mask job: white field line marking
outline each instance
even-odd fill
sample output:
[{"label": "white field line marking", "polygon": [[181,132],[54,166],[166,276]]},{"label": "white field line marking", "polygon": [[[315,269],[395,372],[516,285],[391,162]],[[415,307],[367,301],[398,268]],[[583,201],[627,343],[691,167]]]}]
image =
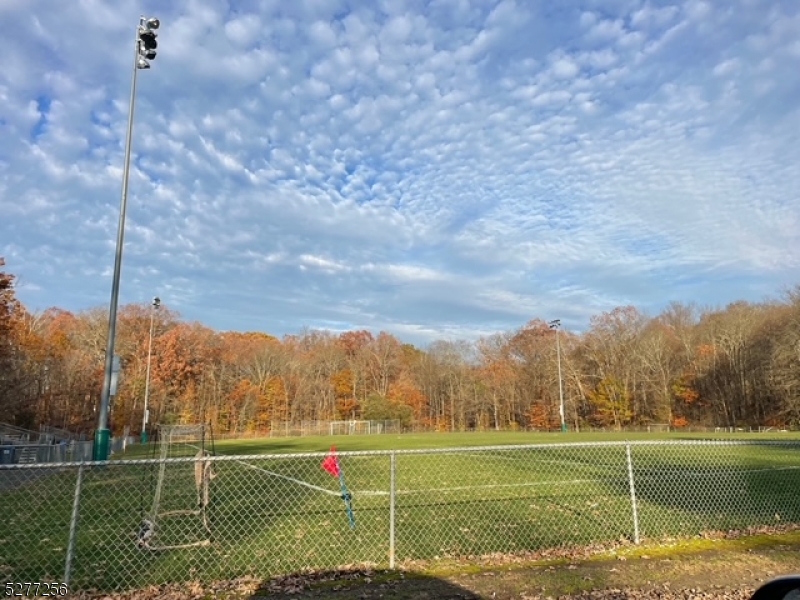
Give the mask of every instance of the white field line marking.
[{"label": "white field line marking", "polygon": [[782,467],[776,467],[753,469],[729,469],[722,472],[705,472],[689,470],[681,471],[662,471],[658,469],[641,469],[640,474],[655,475],[660,478],[669,477],[679,477],[683,476],[698,477],[719,477],[723,475],[728,477],[741,476],[754,473],[791,471],[800,469],[800,466],[786,466]]},{"label": "white field line marking", "polygon": [[786,466],[782,467],[777,467],[754,469],[750,469],[739,472],[743,473],[754,473],[774,471],[779,471],[796,470],[800,469],[800,466]]},{"label": "white field line marking", "polygon": [[[491,484],[462,486],[442,488],[430,488],[415,490],[397,490],[395,494],[402,495],[457,491],[467,491],[479,489],[495,489],[506,488],[547,486],[563,484],[595,483],[599,480],[591,479],[575,479],[573,480],[547,481],[504,484]],[[388,492],[370,491],[360,491],[360,495],[388,495]]]},{"label": "white field line marking", "polygon": [[[522,459],[514,458],[513,460],[523,464],[528,463],[535,463],[559,465],[564,466],[577,467],[589,469],[595,469],[599,467],[604,468],[616,468],[618,464],[605,464],[601,463],[595,464],[588,463],[584,461],[565,458],[559,459],[530,458],[526,459]],[[477,458],[492,458],[492,456],[481,454],[473,454],[470,456]],[[620,464],[624,466],[624,461],[620,461]]]},{"label": "white field line marking", "polygon": [[[330,495],[341,496],[340,492],[335,492],[331,490],[314,485],[305,481],[294,478],[274,472],[268,470],[261,467],[258,467],[237,459],[235,461],[251,469],[260,471],[269,475],[287,480],[297,484],[305,486],[325,493]],[[187,443],[191,447],[200,448]]]},{"label": "white field line marking", "polygon": [[[340,497],[342,492],[334,491],[311,484],[307,482],[276,473],[254,465],[237,460],[236,462],[238,462],[249,468],[263,472],[269,475],[288,480],[295,483],[323,492],[327,494]],[[358,491],[350,489],[350,493],[354,496],[388,496],[390,492],[386,491],[366,490],[362,491]]]},{"label": "white field line marking", "polygon": [[333,496],[340,496],[340,492],[336,492],[307,482],[261,468],[242,461],[236,460],[241,464],[251,469],[260,471],[269,475],[287,480],[297,484],[311,488]]}]

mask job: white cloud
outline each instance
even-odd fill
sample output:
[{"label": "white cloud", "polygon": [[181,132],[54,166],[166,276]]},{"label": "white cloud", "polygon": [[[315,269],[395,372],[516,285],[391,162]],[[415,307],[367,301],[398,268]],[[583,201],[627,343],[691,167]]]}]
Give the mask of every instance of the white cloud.
[{"label": "white cloud", "polygon": [[675,5],[659,7],[655,7],[649,1],[641,8],[633,13],[630,20],[632,25],[637,28],[645,29],[656,28],[662,28],[671,23],[680,11],[679,7]]},{"label": "white cloud", "polygon": [[713,10],[711,4],[704,0],[689,0],[685,6],[685,10],[690,19],[695,20],[702,20],[708,18],[711,14]]},{"label": "white cloud", "polygon": [[735,73],[739,69],[741,64],[739,59],[731,59],[725,60],[716,65],[713,70],[713,75],[720,77],[726,77],[731,75]]},{"label": "white cloud", "polygon": [[298,260],[301,269],[309,268],[316,268],[328,273],[333,273],[350,270],[348,266],[338,262],[319,256],[304,254],[299,256]]},{"label": "white cloud", "polygon": [[362,266],[362,271],[375,273],[379,276],[387,276],[391,279],[401,283],[410,283],[430,281],[443,281],[447,279],[446,275],[430,268],[410,265],[394,264],[376,264],[370,263]]},{"label": "white cloud", "polygon": [[230,41],[239,46],[245,48],[249,47],[256,43],[262,27],[261,21],[257,15],[250,14],[227,21],[224,26],[224,30]]},{"label": "white cloud", "polygon": [[[0,4],[0,33],[6,41],[0,88],[0,202],[0,239],[11,270],[27,281],[19,296],[35,309],[54,304],[73,310],[106,304],[115,241],[130,80],[129,37],[139,15],[156,8],[163,23],[153,69],[139,72],[121,300],[146,301],[155,294],[187,316],[218,328],[263,329],[278,335],[321,324],[388,329],[412,341],[468,337],[517,326],[531,318],[559,314],[567,327],[584,327],[590,315],[625,302],[652,309],[674,299],[713,303],[761,296],[795,282],[800,262],[800,154],[794,134],[800,125],[795,98],[800,7],[792,2],[738,4],[736,10],[698,1],[608,3],[601,14],[590,0],[560,11],[509,1],[436,0],[426,4],[385,2],[349,8],[342,2],[267,3],[231,13],[228,3],[210,0],[155,7],[142,1],[122,8],[102,1],[67,9],[42,0]],[[94,53],[71,33],[92,22]]]},{"label": "white cloud", "polygon": [[612,20],[606,19],[597,21],[592,25],[587,35],[587,39],[593,42],[612,42],[620,38],[624,35],[625,31],[624,24],[620,19]]},{"label": "white cloud", "polygon": [[569,79],[573,78],[578,74],[580,69],[574,61],[566,57],[562,57],[553,62],[552,69],[553,73],[557,79]]}]

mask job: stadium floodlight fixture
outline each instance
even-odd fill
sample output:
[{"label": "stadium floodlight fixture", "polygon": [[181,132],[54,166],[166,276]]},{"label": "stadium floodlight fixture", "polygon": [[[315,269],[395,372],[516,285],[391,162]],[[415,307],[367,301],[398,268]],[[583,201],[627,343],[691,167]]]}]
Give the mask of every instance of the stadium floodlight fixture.
[{"label": "stadium floodlight fixture", "polygon": [[124,234],[130,165],[133,122],[134,117],[137,74],[138,70],[151,68],[148,59],[154,58],[157,44],[155,31],[160,25],[160,20],[141,16],[136,31],[134,49],[134,57],[124,160],[123,165],[123,178],[121,202],[117,236],[109,315],[109,322],[105,358],[104,379],[100,400],[100,405],[93,449],[93,461],[104,461],[108,459],[110,441],[109,418],[112,380],[114,373],[114,352],[116,333],[116,325]]},{"label": "stadium floodlight fixture", "polygon": [[157,40],[157,34],[156,30],[160,27],[160,21],[155,18],[150,18],[140,17],[140,22],[137,31],[137,69],[150,69],[149,62],[157,56],[156,49],[158,45]]}]

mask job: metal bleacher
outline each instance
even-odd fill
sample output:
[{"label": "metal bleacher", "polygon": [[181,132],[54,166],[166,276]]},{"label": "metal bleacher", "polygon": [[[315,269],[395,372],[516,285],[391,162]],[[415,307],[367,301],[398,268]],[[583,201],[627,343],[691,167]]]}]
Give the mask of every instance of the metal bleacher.
[{"label": "metal bleacher", "polygon": [[33,464],[39,462],[67,462],[91,460],[93,441],[86,441],[83,435],[75,434],[63,429],[43,425],[39,431],[35,431],[4,423],[0,423],[0,464]]},{"label": "metal bleacher", "polygon": [[39,446],[22,446],[18,455],[18,464],[33,464],[38,462],[38,458]]}]

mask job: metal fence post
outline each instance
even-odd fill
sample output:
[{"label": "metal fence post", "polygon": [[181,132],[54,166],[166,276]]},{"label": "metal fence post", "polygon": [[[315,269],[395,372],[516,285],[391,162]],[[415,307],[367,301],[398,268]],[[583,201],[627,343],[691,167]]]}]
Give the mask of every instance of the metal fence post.
[{"label": "metal fence post", "polygon": [[637,501],[636,496],[631,449],[631,445],[627,443],[626,448],[627,465],[632,512],[634,531],[634,544],[640,544],[639,523]]},{"label": "metal fence post", "polygon": [[390,455],[390,479],[389,502],[389,569],[395,569],[395,505],[396,495],[395,491],[396,485],[396,454],[393,450]]},{"label": "metal fence post", "polygon": [[69,535],[65,565],[65,570],[63,582],[66,586],[69,586],[76,540],[80,501],[84,468],[84,464],[81,463],[78,470],[71,516],[70,522]]}]

